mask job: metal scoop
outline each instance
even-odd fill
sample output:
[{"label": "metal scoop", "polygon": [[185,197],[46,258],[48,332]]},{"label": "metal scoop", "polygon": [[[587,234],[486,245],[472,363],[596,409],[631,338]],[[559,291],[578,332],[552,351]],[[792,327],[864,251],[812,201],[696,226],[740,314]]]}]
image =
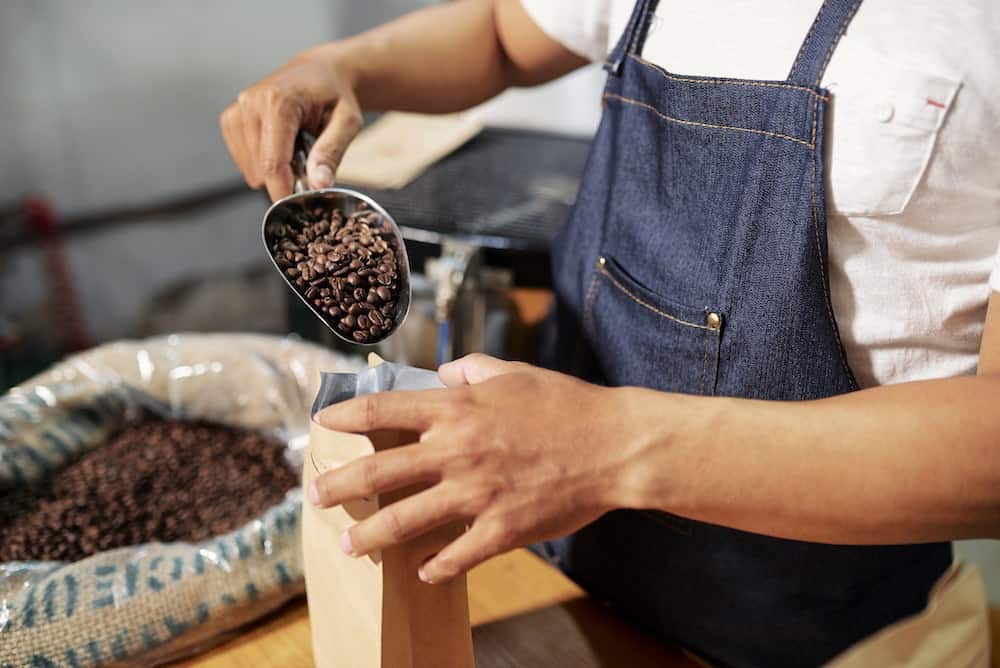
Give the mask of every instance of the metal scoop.
[{"label": "metal scoop", "polygon": [[[306,174],[306,159],[314,141],[313,137],[301,131],[297,139],[291,165],[295,179],[294,193],[272,204],[265,214],[262,229],[263,242],[269,258],[288,286],[306,305],[337,337],[354,345],[372,345],[387,338],[403,324],[408,313],[411,299],[410,268],[403,237],[398,226],[390,214],[373,199],[352,189],[334,187],[318,190],[308,190]],[[398,285],[395,308],[389,317],[393,325],[390,329],[364,342],[360,343],[338,328],[339,317],[335,318],[315,307],[296,286],[274,259],[272,252],[273,245],[282,239],[283,231],[290,226],[294,229],[300,226],[299,217],[305,212],[320,208],[326,211],[340,210],[346,218],[359,209],[366,208],[380,215],[379,226],[383,238],[394,240],[397,265]]]}]

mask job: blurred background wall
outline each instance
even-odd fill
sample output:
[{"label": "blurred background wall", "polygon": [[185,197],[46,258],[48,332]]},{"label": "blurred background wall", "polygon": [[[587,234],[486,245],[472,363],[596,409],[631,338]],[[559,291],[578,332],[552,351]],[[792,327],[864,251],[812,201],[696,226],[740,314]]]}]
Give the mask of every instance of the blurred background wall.
[{"label": "blurred background wall", "polygon": [[[227,154],[218,129],[218,115],[237,93],[307,46],[356,32],[426,3],[416,1],[347,2],[332,0],[299,0],[294,3],[224,0],[137,3],[125,1],[13,0],[0,6],[0,240],[0,340],[32,339],[30,350],[43,357],[62,348],[60,329],[66,325],[44,270],[46,254],[34,230],[16,215],[27,195],[39,195],[54,208],[58,222],[133,207],[144,207],[203,192],[239,188],[240,179]],[[88,339],[94,341],[176,329],[163,320],[173,317],[180,328],[284,330],[279,283],[267,279],[257,231],[265,201],[262,194],[245,191],[212,205],[196,207],[170,215],[135,217],[117,224],[93,224],[80,233],[64,229],[64,255]],[[199,298],[188,288],[207,281]]]}]

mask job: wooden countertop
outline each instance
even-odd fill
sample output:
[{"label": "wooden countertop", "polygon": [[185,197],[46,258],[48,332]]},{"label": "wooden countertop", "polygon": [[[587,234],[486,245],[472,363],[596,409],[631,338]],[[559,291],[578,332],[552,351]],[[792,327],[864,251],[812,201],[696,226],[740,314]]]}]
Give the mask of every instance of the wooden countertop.
[{"label": "wooden countertop", "polygon": [[[526,550],[520,549],[497,557],[474,569],[469,576],[469,600],[477,668],[526,668],[558,666],[572,666],[582,668],[626,665],[631,667],[696,668],[697,664],[675,647],[667,646],[632,628],[592,599],[559,572]],[[175,664],[173,668],[309,668],[313,666],[308,610],[302,599],[260,622],[232,640],[200,656]]]}]

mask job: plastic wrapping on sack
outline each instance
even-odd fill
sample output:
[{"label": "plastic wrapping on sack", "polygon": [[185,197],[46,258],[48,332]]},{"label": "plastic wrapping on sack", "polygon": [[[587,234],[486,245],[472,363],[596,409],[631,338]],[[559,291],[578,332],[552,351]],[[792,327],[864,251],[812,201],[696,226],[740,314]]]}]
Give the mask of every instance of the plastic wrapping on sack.
[{"label": "plastic wrapping on sack", "polygon": [[[11,562],[0,564],[0,666],[46,666],[155,665],[209,647],[238,627],[275,608],[303,591],[299,525],[302,492],[296,487],[282,501],[235,531],[197,543],[150,543],[105,551],[75,562]],[[114,343],[74,356],[0,397],[0,494],[13,494],[86,451],[100,446],[125,425],[149,413],[171,419],[202,420],[260,430],[285,440],[290,467],[299,468],[307,441],[311,405],[323,370],[355,370],[364,367],[360,359],[350,359],[312,345],[281,338],[251,335],[176,335],[143,341]]]}]

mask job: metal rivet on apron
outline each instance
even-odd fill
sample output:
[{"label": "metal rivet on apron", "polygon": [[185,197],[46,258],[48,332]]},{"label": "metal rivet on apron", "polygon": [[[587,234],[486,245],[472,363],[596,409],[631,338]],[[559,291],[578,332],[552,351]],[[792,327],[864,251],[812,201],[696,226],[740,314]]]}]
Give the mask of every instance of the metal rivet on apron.
[{"label": "metal rivet on apron", "polygon": [[606,259],[603,255],[598,258],[598,265],[603,267],[606,263]]},{"label": "metal rivet on apron", "polygon": [[721,316],[717,313],[713,312],[709,312],[706,316],[706,325],[709,329],[714,330],[718,330],[721,325]]}]

